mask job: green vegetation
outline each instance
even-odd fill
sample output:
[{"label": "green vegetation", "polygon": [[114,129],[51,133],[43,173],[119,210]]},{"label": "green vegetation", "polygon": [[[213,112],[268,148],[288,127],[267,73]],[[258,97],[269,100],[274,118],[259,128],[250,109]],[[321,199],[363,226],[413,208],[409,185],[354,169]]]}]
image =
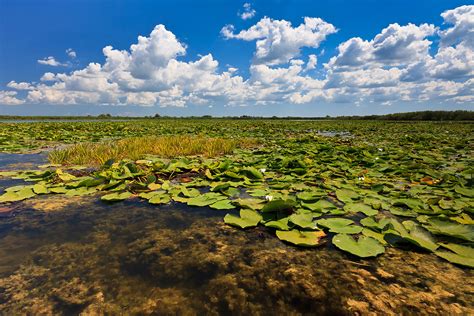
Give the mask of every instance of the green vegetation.
[{"label": "green vegetation", "polygon": [[49,154],[49,161],[55,164],[72,165],[70,164],[81,165],[96,166],[101,165],[111,159],[116,160],[128,159],[137,160],[145,157],[148,155],[154,155],[167,158],[171,158],[181,156],[193,156],[198,155],[206,157],[213,157],[232,153],[235,148],[239,147],[246,148],[257,145],[255,141],[247,138],[238,139],[209,138],[200,136],[195,137],[182,135],[180,136],[169,136],[157,137],[153,136],[145,137],[138,137],[95,143],[80,143],[61,149],[52,150]]},{"label": "green vegetation", "polygon": [[[222,211],[225,223],[248,230],[258,226],[269,231],[285,243],[306,247],[319,247],[330,241],[339,249],[351,255],[364,258],[380,256],[389,246],[428,252],[459,265],[472,267],[474,236],[474,178],[474,125],[470,123],[347,121],[253,120],[202,119],[181,121],[161,118],[157,120],[142,120],[123,122],[93,122],[2,124],[0,148],[4,151],[17,151],[57,143],[88,142],[52,151],[49,158],[56,164],[36,170],[5,172],[0,175],[27,180],[33,183],[8,188],[0,198],[1,203],[14,203],[43,194],[63,194],[71,196],[100,194],[105,204],[134,198],[158,205],[180,203],[192,207],[206,207]],[[99,168],[83,169],[85,164],[102,164]]]}]

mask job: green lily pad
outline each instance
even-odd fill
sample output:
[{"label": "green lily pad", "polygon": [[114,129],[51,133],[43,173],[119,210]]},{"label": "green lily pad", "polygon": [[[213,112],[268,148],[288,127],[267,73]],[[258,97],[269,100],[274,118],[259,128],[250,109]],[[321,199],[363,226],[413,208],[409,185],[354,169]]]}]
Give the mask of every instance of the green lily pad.
[{"label": "green lily pad", "polygon": [[48,188],[45,185],[37,183],[37,184],[34,185],[33,188],[32,187],[34,193],[39,195],[40,194],[48,194],[49,192]]},{"label": "green lily pad", "polygon": [[445,244],[441,243],[440,245],[444,248],[451,250],[453,252],[445,251],[440,250],[435,252],[435,254],[444,259],[452,263],[472,268],[474,268],[474,248],[466,246],[455,244],[449,243],[451,244]]},{"label": "green lily pad", "polygon": [[258,180],[263,179],[263,174],[258,170],[252,167],[245,167],[247,168],[243,168],[240,172],[249,178]]},{"label": "green lily pad", "polygon": [[412,221],[406,221],[401,224],[397,221],[391,218],[389,225],[392,228],[384,231],[384,239],[391,244],[395,245],[400,243],[407,242],[415,245],[419,247],[432,252],[436,250],[438,246],[436,242],[428,231],[416,223]]},{"label": "green lily pad", "polygon": [[148,203],[153,204],[167,204],[171,201],[171,197],[166,193],[160,193],[153,195],[150,199],[149,197]]},{"label": "green lily pad", "polygon": [[295,202],[291,200],[274,200],[265,204],[261,211],[265,213],[266,212],[277,212],[290,211],[294,208],[295,204]]},{"label": "green lily pad", "polygon": [[118,193],[113,193],[105,195],[101,197],[101,200],[109,202],[121,201],[127,199],[132,196],[132,193],[128,192],[116,192]]},{"label": "green lily pad", "polygon": [[474,189],[466,188],[459,186],[457,186],[454,188],[455,192],[456,192],[462,195],[472,198],[474,197]]},{"label": "green lily pad", "polygon": [[26,187],[16,191],[11,191],[7,192],[0,196],[0,203],[10,202],[14,202],[19,201],[33,197],[36,195],[33,191],[32,188]]},{"label": "green lily pad", "polygon": [[289,221],[295,225],[300,227],[304,229],[316,229],[316,223],[313,222],[313,215],[310,213],[307,213],[303,214],[293,214],[289,217]]},{"label": "green lily pad", "polygon": [[444,235],[473,242],[474,242],[474,225],[467,225],[461,224],[447,220],[445,220],[438,218],[431,218],[427,220],[427,224],[423,225],[423,226],[432,233],[438,235]]},{"label": "green lily pad", "polygon": [[268,227],[274,228],[278,230],[285,230],[285,231],[290,229],[288,224],[289,220],[289,217],[287,217],[277,220],[273,220],[269,221],[264,224],[267,228]]},{"label": "green lily pad", "polygon": [[377,214],[378,212],[379,211],[375,210],[370,206],[363,203],[348,203],[344,206],[344,210],[350,213],[355,213],[359,212],[363,213],[368,216],[373,216]]},{"label": "green lily pad", "polygon": [[221,210],[234,209],[235,207],[230,200],[223,200],[216,202],[208,206],[211,208]]},{"label": "green lily pad", "polygon": [[301,231],[293,229],[289,231],[276,231],[276,235],[280,240],[285,241],[298,246],[307,247],[314,247],[320,245],[320,239],[324,237],[325,233],[321,231]]},{"label": "green lily pad", "polygon": [[341,218],[329,218],[325,219],[321,219],[317,221],[317,225],[323,227],[328,228],[330,232],[337,233],[352,234],[356,234],[361,232],[363,228],[359,226],[354,225],[354,221],[353,221],[349,219]]},{"label": "green lily pad", "polygon": [[258,199],[249,198],[247,199],[240,199],[234,200],[234,203],[243,208],[246,208],[256,210],[261,210],[264,206],[264,200]]},{"label": "green lily pad", "polygon": [[262,220],[262,216],[257,212],[253,210],[247,209],[241,209],[240,212],[240,217],[231,214],[227,214],[224,218],[224,221],[226,224],[242,228],[254,227],[258,225],[258,223]]},{"label": "green lily pad", "polygon": [[338,234],[333,237],[332,241],[335,246],[340,249],[362,258],[370,257],[374,257],[383,253],[384,253],[385,249],[383,245],[375,238],[365,236],[361,236],[356,240],[349,235],[345,234]]},{"label": "green lily pad", "polygon": [[353,201],[354,200],[359,198],[359,196],[355,191],[347,189],[339,189],[335,191],[337,198],[341,201],[345,203],[349,203]]}]

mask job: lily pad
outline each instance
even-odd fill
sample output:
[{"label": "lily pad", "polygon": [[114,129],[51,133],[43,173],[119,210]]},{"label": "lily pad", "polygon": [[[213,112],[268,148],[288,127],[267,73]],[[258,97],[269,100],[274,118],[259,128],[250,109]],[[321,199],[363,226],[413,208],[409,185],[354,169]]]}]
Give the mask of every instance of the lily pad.
[{"label": "lily pad", "polygon": [[384,247],[377,239],[370,237],[362,235],[356,240],[349,235],[345,234],[338,234],[333,237],[332,241],[335,246],[340,249],[362,258],[370,257],[374,257],[383,253],[384,253],[385,249]]},{"label": "lily pad", "polygon": [[363,227],[358,226],[354,225],[354,221],[350,220],[351,219],[339,218],[328,218],[326,219],[321,219],[317,221],[317,225],[323,227],[328,228],[330,232],[337,233],[352,234],[356,234],[361,232],[363,228]]},{"label": "lily pad", "polygon": [[293,229],[289,231],[276,231],[276,235],[280,240],[285,241],[298,246],[307,247],[314,247],[320,245],[320,239],[324,237],[325,233],[321,231],[301,231]]},{"label": "lily pad", "polygon": [[113,193],[105,195],[101,197],[101,200],[109,202],[121,201],[126,199],[132,196],[132,193],[128,192],[116,192],[118,193]]},{"label": "lily pad", "polygon": [[290,211],[294,208],[295,204],[295,202],[291,200],[274,200],[269,202],[262,208],[262,212],[277,212]]},{"label": "lily pad", "polygon": [[33,191],[32,188],[26,187],[17,191],[11,191],[7,192],[0,196],[0,203],[11,202],[19,201],[33,197],[36,195]]},{"label": "lily pad", "polygon": [[438,218],[431,218],[427,220],[427,224],[423,225],[423,226],[432,233],[438,235],[444,235],[473,242],[474,242],[474,225],[467,225],[461,224],[447,220],[445,220]]},{"label": "lily pad", "polygon": [[337,198],[341,201],[345,203],[349,203],[353,201],[354,200],[359,198],[359,196],[355,191],[348,189],[339,189],[335,191]]},{"label": "lily pad", "polygon": [[214,209],[223,210],[234,209],[235,207],[230,200],[223,200],[216,202],[210,205],[209,206],[209,207]]},{"label": "lily pad", "polygon": [[375,210],[370,206],[363,203],[348,203],[344,206],[344,210],[350,213],[355,213],[359,212],[363,213],[368,216],[373,216],[377,214],[378,212],[379,211]]},{"label": "lily pad", "polygon": [[316,229],[316,223],[313,222],[313,215],[310,213],[307,213],[303,214],[293,214],[289,217],[289,221],[295,225],[300,227],[304,229]]},{"label": "lily pad", "polygon": [[231,214],[227,214],[224,218],[224,222],[229,225],[236,226],[242,228],[254,227],[258,225],[258,223],[262,220],[262,216],[257,212],[253,210],[247,209],[241,209],[240,212],[240,217]]}]

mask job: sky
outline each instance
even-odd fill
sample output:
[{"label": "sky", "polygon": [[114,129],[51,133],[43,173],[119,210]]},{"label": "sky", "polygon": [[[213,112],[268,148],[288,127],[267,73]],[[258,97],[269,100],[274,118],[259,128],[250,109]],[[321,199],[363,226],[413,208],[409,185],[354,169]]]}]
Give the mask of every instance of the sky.
[{"label": "sky", "polygon": [[84,0],[0,0],[0,115],[95,115],[103,113],[128,116],[163,115],[182,116],[203,115],[226,116],[244,115],[267,116],[324,116],[381,114],[425,110],[474,110],[474,4],[469,1],[445,0],[417,0],[237,1]]}]

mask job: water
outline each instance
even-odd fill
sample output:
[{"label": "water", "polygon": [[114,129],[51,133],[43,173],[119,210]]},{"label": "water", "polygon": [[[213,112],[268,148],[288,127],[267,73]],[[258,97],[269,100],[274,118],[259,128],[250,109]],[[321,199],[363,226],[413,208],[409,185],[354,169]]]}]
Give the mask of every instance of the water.
[{"label": "water", "polygon": [[243,231],[224,225],[221,219],[226,212],[203,208],[194,208],[175,203],[165,206],[150,205],[137,199],[111,204],[102,203],[96,196],[70,197],[56,195],[46,196],[2,206],[0,221],[0,315],[30,314],[53,315],[153,314],[164,315],[315,315],[415,314],[434,315],[473,314],[474,277],[471,270],[460,268],[427,253],[388,248],[386,253],[376,259],[360,260],[335,249],[329,244],[313,249],[300,249],[282,243],[275,237],[273,232],[262,227]]},{"label": "water", "polygon": [[39,152],[41,153],[25,154],[18,154],[4,153],[0,153],[0,171],[16,170],[20,170],[37,169],[38,165],[46,164],[48,162],[47,158],[48,154],[47,152]]}]

